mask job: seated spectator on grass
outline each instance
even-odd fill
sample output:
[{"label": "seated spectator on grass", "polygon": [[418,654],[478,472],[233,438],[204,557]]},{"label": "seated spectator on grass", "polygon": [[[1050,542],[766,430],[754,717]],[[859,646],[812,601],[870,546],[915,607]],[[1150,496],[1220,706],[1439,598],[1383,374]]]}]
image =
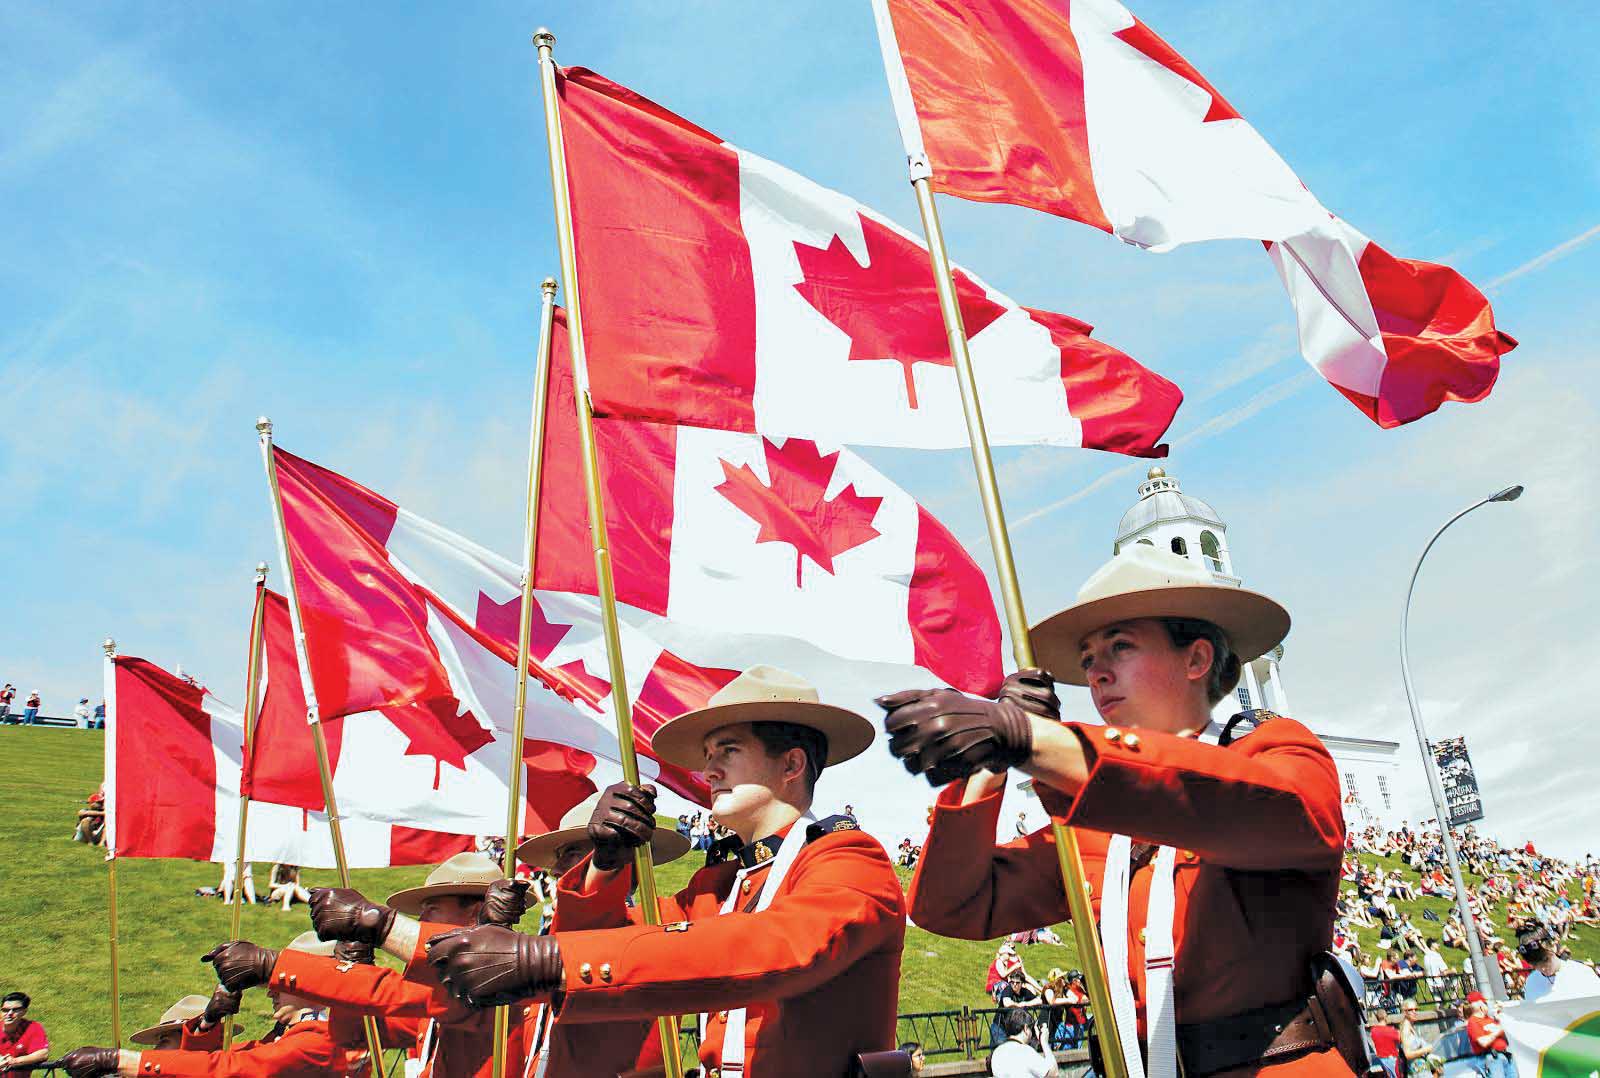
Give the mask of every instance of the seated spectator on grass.
[{"label": "seated spectator on grass", "polygon": [[49,1053],[49,1041],[47,1033],[41,1024],[26,1017],[32,999],[25,993],[14,990],[0,999],[0,1078],[23,1078],[30,1073],[26,1068],[45,1060]]},{"label": "seated spectator on grass", "polygon": [[997,950],[996,956],[987,973],[985,988],[986,993],[993,997],[996,992],[1013,970],[1022,969],[1023,963],[1017,953],[1015,945],[1008,941],[1001,944]]},{"label": "seated spectator on grass", "polygon": [[[234,878],[237,871],[236,863],[232,860],[228,860],[223,863],[223,874],[217,893],[226,904],[234,901]],[[247,903],[253,905],[257,903],[257,895],[253,879],[253,865],[247,861],[244,867],[244,875],[242,887],[242,898]]]},{"label": "seated spectator on grass", "polygon": [[268,904],[281,902],[283,911],[287,912],[294,901],[309,904],[310,894],[299,882],[299,866],[284,864],[275,864],[270,878]]},{"label": "seated spectator on grass", "polygon": [[1013,970],[994,993],[996,1005],[1001,1009],[991,1027],[991,1045],[999,1045],[1009,1034],[1004,1031],[1000,1017],[1011,1010],[1032,1012],[1029,1021],[1042,1024],[1048,1020],[1042,988],[1019,967]]},{"label": "seated spectator on grass", "polygon": [[78,811],[73,841],[94,845],[102,845],[104,841],[105,811],[105,794],[103,785],[87,799],[86,808]]}]

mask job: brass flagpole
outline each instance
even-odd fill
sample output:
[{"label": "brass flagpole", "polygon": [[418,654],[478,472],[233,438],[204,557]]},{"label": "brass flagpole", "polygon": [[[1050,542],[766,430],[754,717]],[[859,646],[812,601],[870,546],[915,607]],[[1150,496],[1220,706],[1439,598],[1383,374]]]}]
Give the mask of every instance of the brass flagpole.
[{"label": "brass flagpole", "polygon": [[[539,59],[556,226],[567,311],[583,469],[594,550],[597,586],[607,651],[620,761],[626,782],[637,785],[640,781],[624,662],[622,654],[616,604],[589,390],[567,173],[557,91],[553,33],[541,27],[533,37]],[[660,919],[658,896],[649,845],[635,850],[635,874],[639,892],[639,906],[645,923],[655,925]],[[683,1078],[676,1017],[660,1016],[658,1026],[666,1078]]]},{"label": "brass flagpole", "polygon": [[[255,570],[255,601],[250,633],[249,654],[247,662],[247,693],[244,710],[244,724],[241,763],[241,788],[239,796],[234,888],[231,904],[230,939],[237,939],[240,935],[243,895],[246,864],[246,845],[249,798],[242,788],[244,769],[249,767],[252,757],[254,727],[258,717],[264,631],[265,584],[268,573],[267,563],[259,562]],[[233,1022],[224,1021],[222,1051],[230,1051],[233,1037]]]},{"label": "brass flagpole", "polygon": [[[527,670],[531,648],[531,630],[539,505],[548,385],[551,357],[556,279],[547,276],[541,283],[540,333],[537,348],[531,422],[525,522],[524,556],[517,650],[518,677],[515,689],[504,868],[507,879],[515,878],[515,850],[521,836],[523,811],[522,782],[524,767],[522,758],[527,692]],[[503,1078],[510,1025],[510,1007],[497,1007],[492,1062],[492,1078]],[[526,1051],[530,1056],[540,1046],[527,1044]]]},{"label": "brass flagpole", "polygon": [[120,1014],[118,916],[117,907],[117,884],[114,816],[115,802],[115,673],[116,643],[111,637],[101,644],[105,655],[105,675],[107,710],[107,727],[105,735],[105,756],[110,766],[105,769],[109,787],[104,805],[106,812],[102,825],[107,845],[106,860],[108,871],[108,900],[107,905],[110,972],[110,1011],[113,1045],[120,1049],[122,1038]]},{"label": "brass flagpole", "polygon": [[[330,765],[313,681],[311,676],[296,583],[291,566],[280,490],[272,448],[272,421],[264,416],[257,419],[256,428],[265,466],[274,516],[274,521],[296,654],[307,705],[307,720],[311,730],[330,833],[332,849],[341,886],[350,887],[350,875],[333,786]],[[366,1015],[364,1021],[372,1078],[384,1078],[380,1038],[375,1019]]]},{"label": "brass flagpole", "polygon": [[[1019,668],[1036,665],[1018,577],[1012,553],[964,327],[925,158],[911,160],[911,176],[933,270],[940,308],[958,381],[970,446],[1014,655]],[[1077,841],[1072,829],[1052,815],[1051,828],[1078,951],[1083,963],[1104,1063],[1105,1078],[1127,1078],[1126,1062],[1107,987],[1104,958]]]}]

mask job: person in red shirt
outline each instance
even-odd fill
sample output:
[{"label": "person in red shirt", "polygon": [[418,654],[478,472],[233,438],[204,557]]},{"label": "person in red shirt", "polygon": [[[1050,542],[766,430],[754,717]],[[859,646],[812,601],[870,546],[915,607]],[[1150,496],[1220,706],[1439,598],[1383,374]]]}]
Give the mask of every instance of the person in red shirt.
[{"label": "person in red shirt", "polygon": [[1516,1078],[1516,1069],[1509,1051],[1508,1038],[1496,1017],[1491,1017],[1488,1003],[1482,993],[1475,991],[1467,995],[1468,1015],[1466,1025],[1473,1053],[1480,1059],[1481,1071],[1485,1078]]},{"label": "person in red shirt", "polygon": [[1389,1078],[1403,1078],[1403,1074],[1398,1069],[1398,1062],[1400,1054],[1400,1035],[1392,1024],[1389,1012],[1380,1009],[1369,1027],[1369,1033],[1374,1052]]},{"label": "person in red shirt", "polygon": [[22,1068],[46,1060],[49,1052],[48,1036],[42,1025],[25,1017],[32,1000],[25,992],[10,992],[0,1002],[0,1078],[23,1078],[30,1073]]}]

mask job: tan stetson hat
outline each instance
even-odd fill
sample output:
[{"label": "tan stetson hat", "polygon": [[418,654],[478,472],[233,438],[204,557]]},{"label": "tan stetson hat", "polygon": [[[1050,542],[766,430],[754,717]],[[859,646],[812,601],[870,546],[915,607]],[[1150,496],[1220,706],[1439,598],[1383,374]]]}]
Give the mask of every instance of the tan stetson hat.
[{"label": "tan stetson hat", "polygon": [[[210,997],[191,994],[183,997],[165,1011],[157,1024],[135,1032],[129,1038],[132,1043],[143,1045],[156,1045],[163,1036],[181,1030],[183,1024],[203,1014]],[[237,1033],[243,1028],[235,1022],[233,1031]]]},{"label": "tan stetson hat", "polygon": [[324,957],[333,957],[337,941],[321,941],[313,930],[308,930],[299,934],[284,949]]},{"label": "tan stetson hat", "polygon": [[1062,683],[1087,685],[1080,658],[1080,644],[1087,634],[1115,623],[1140,618],[1186,618],[1212,622],[1222,630],[1241,662],[1251,661],[1275,647],[1289,633],[1290,617],[1279,603],[1259,593],[1219,583],[1199,562],[1136,542],[1101,566],[1080,589],[1077,603],[1031,628],[1031,636],[1037,660]]},{"label": "tan stetson hat", "polygon": [[704,738],[717,729],[734,724],[764,721],[793,723],[819,730],[826,738],[828,749],[824,766],[835,765],[861,754],[872,742],[876,728],[865,718],[846,709],[820,703],[817,690],[798,676],[768,665],[752,666],[712,696],[705,708],[687,713],[660,726],[651,737],[652,750],[661,760],[694,771],[704,767]]},{"label": "tan stetson hat", "polygon": [[[558,851],[562,848],[576,842],[588,843],[587,826],[601,795],[597,792],[570,810],[561,818],[561,828],[531,837],[518,846],[515,852],[517,858],[537,868],[553,869]],[[652,862],[658,865],[669,863],[683,856],[690,848],[689,840],[674,830],[658,827],[654,831],[651,842]]]},{"label": "tan stetson hat", "polygon": [[490,884],[504,878],[504,872],[497,863],[485,855],[477,852],[463,852],[452,856],[429,873],[423,886],[400,891],[390,896],[386,904],[402,913],[414,916],[419,914],[422,901],[435,896],[454,895],[482,898]]}]

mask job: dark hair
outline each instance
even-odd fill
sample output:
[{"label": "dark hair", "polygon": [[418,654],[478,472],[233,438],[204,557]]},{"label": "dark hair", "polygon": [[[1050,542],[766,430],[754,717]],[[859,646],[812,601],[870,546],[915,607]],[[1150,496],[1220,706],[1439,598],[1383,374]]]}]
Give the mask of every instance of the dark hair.
[{"label": "dark hair", "polygon": [[921,1050],[922,1048],[919,1042],[909,1041],[899,1045],[898,1050],[909,1055]]},{"label": "dark hair", "polygon": [[1176,618],[1161,618],[1174,647],[1183,648],[1197,640],[1205,639],[1212,645],[1213,657],[1206,686],[1207,700],[1214,707],[1237,687],[1241,674],[1241,663],[1222,630],[1213,623],[1198,619]]},{"label": "dark hair", "polygon": [[31,1005],[31,997],[24,992],[14,991],[5,995],[0,1001],[0,1003],[9,1003],[13,1001],[17,1001],[21,1003],[24,1010],[28,1009]]},{"label": "dark hair", "polygon": [[1021,1008],[1011,1007],[1002,1011],[999,1017],[999,1025],[1008,1037],[1014,1036],[1024,1031],[1029,1025],[1028,1014]]},{"label": "dark hair", "polygon": [[827,756],[827,739],[822,732],[811,727],[783,721],[758,721],[751,724],[752,733],[762,744],[770,756],[777,756],[795,747],[804,750],[807,765],[806,776],[808,789],[813,788],[824,766]]}]

